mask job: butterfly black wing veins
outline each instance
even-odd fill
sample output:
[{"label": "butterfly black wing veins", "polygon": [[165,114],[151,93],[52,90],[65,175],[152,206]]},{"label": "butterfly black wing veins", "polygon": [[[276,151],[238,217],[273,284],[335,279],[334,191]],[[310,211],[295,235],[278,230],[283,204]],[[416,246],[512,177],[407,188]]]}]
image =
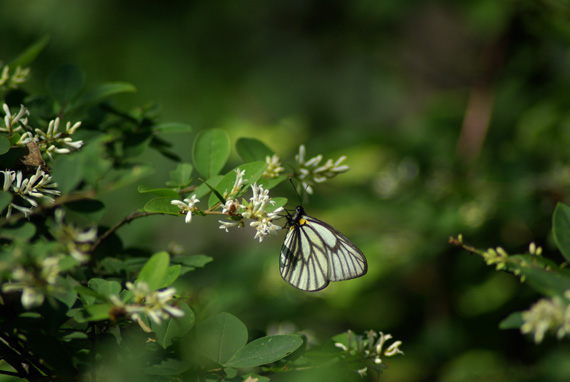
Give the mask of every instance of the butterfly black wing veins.
[{"label": "butterfly black wing veins", "polygon": [[326,223],[315,218],[306,215],[302,206],[298,206],[293,214],[287,217],[288,221],[285,226],[288,230],[280,253],[280,269],[282,277],[293,286],[304,291],[317,291],[323,289],[332,281],[341,281],[356,278],[364,275],[367,271],[367,263],[364,255],[351,241],[338,231]]}]

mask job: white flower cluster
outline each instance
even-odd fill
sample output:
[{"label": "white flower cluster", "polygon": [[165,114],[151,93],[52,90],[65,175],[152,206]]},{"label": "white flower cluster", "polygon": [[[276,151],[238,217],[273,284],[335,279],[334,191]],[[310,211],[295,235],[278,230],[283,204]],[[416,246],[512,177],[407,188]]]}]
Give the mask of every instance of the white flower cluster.
[{"label": "white flower cluster", "polygon": [[81,122],[77,122],[72,125],[70,121],[66,123],[65,132],[58,131],[61,119],[57,118],[49,122],[47,131],[45,132],[40,129],[35,128],[35,136],[29,131],[22,135],[18,143],[21,144],[26,144],[33,141],[38,143],[39,148],[42,152],[46,152],[50,159],[53,159],[53,153],[60,154],[68,154],[73,150],[77,150],[81,148],[83,144],[83,140],[73,141],[71,137],[77,130],[81,126]]},{"label": "white flower cluster", "polygon": [[526,334],[533,333],[534,337],[534,342],[538,344],[543,340],[546,333],[549,332],[555,333],[557,338],[560,339],[570,334],[570,290],[564,292],[564,299],[558,295],[550,299],[541,299],[534,304],[529,310],[522,312],[522,318],[524,322],[521,328],[521,333]]},{"label": "white flower cluster", "polygon": [[0,72],[0,89],[14,89],[18,87],[22,83],[26,81],[28,77],[30,72],[30,68],[24,68],[17,66],[14,70],[12,74],[10,74],[10,67],[7,65],[3,66],[0,62],[1,71]]},{"label": "white flower cluster", "polygon": [[[346,332],[347,340],[347,344],[345,344],[338,342],[334,345],[351,355],[361,356],[372,361],[371,362],[370,366],[377,369],[386,367],[383,357],[392,357],[400,354],[404,354],[400,347],[402,343],[401,341],[395,341],[385,349],[384,348],[387,342],[392,339],[392,335],[381,332],[377,333],[371,330],[365,333],[367,337],[360,335],[356,335],[350,330]],[[362,369],[356,371],[362,376],[366,375],[368,366]]]},{"label": "white flower cluster", "polygon": [[21,302],[25,309],[29,309],[36,306],[40,306],[43,302],[45,298],[53,293],[56,287],[56,283],[60,270],[59,262],[60,256],[52,256],[43,259],[34,266],[18,266],[13,269],[11,273],[11,282],[4,284],[2,290],[6,292],[22,291]]},{"label": "white flower cluster", "polygon": [[[11,266],[9,262],[4,262],[0,269],[10,272],[9,281],[3,285],[3,292],[9,292],[22,291],[21,301],[24,308],[29,309],[42,304],[46,296],[51,296],[57,292],[61,292],[62,288],[56,284],[61,271],[60,263],[68,254],[79,263],[83,263],[89,259],[87,252],[91,245],[95,241],[97,232],[95,227],[87,230],[82,230],[64,221],[64,212],[58,208],[55,213],[55,226],[50,231],[57,239],[58,246],[51,249],[50,255],[44,258],[35,255],[38,251],[30,249],[27,254],[21,249],[14,252],[14,258],[18,261],[18,265]],[[63,261],[66,265],[64,270],[68,271],[72,268],[69,261]]]},{"label": "white flower cluster", "polygon": [[47,132],[37,128],[35,129],[28,125],[28,119],[30,112],[25,106],[21,105],[17,114],[13,115],[6,103],[2,107],[5,114],[3,120],[5,125],[0,127],[0,132],[6,132],[10,134],[18,133],[22,133],[16,144],[22,146],[33,142],[37,143],[40,151],[45,153],[53,160],[53,153],[60,154],[68,154],[73,150],[77,150],[81,148],[83,144],[83,140],[73,141],[72,137],[81,125],[81,122],[72,123],[68,121],[64,131],[59,131],[60,121],[59,116],[48,123]]},{"label": "white flower cluster", "polygon": [[245,225],[245,219],[252,220],[249,225],[257,230],[254,238],[261,242],[264,237],[271,235],[277,232],[282,227],[273,223],[273,220],[280,218],[279,213],[283,211],[282,206],[268,213],[269,206],[273,206],[275,203],[269,196],[269,190],[265,190],[262,185],[253,184],[251,188],[253,194],[249,201],[244,200],[240,203],[235,197],[241,189],[244,181],[243,178],[245,171],[240,172],[236,169],[236,180],[231,191],[225,195],[226,202],[223,206],[222,213],[230,215],[231,220],[225,221],[219,221],[221,225],[219,228],[227,231],[232,227],[240,227]]},{"label": "white flower cluster", "polygon": [[[278,214],[284,210],[282,206],[271,211],[267,211],[276,204],[269,196],[269,190],[264,189],[261,185],[253,184],[251,187],[253,195],[248,201],[244,199],[240,202],[237,197],[242,189],[246,179],[244,180],[245,170],[236,169],[236,178],[231,190],[226,190],[222,195],[226,202],[222,206],[222,214],[228,215],[230,219],[225,221],[219,221],[221,225],[219,228],[227,231],[232,227],[241,227],[245,226],[245,220],[251,220],[249,225],[257,230],[254,239],[262,241],[264,237],[274,234],[281,229],[281,226],[274,224],[273,220],[281,218]],[[194,194],[189,198],[184,199],[184,201],[172,200],[171,204],[176,206],[186,215],[185,222],[190,223],[192,218],[192,213],[200,209],[196,205],[199,201]]]},{"label": "white flower cluster", "polygon": [[114,295],[110,296],[111,302],[117,307],[124,309],[131,319],[140,323],[141,321],[141,314],[145,314],[153,321],[157,324],[160,324],[162,320],[172,317],[180,317],[184,316],[184,312],[179,308],[173,305],[173,299],[176,292],[176,288],[167,288],[161,291],[151,291],[146,282],[138,282],[135,284],[128,282],[126,284],[127,289],[133,293],[133,304],[125,304],[118,296]]},{"label": "white flower cluster", "polygon": [[11,214],[13,208],[24,213],[26,217],[31,213],[32,209],[38,206],[38,199],[46,199],[51,202],[55,201],[52,196],[60,195],[60,191],[56,189],[57,184],[52,182],[52,177],[41,169],[41,167],[37,167],[36,173],[30,177],[24,179],[24,174],[20,171],[0,171],[4,177],[3,187],[2,190],[17,195],[32,207],[27,207],[21,206],[13,202],[9,203],[7,215],[8,218]]},{"label": "white flower cluster", "polygon": [[264,179],[265,178],[276,178],[286,169],[281,165],[280,158],[275,154],[272,156],[266,156],[265,162],[266,160],[267,167],[263,174]]},{"label": "white flower cluster", "polygon": [[342,163],[346,158],[346,156],[342,156],[334,162],[332,159],[328,159],[324,164],[320,164],[324,156],[319,155],[308,160],[305,160],[305,154],[306,154],[304,145],[299,146],[299,152],[295,157],[297,164],[297,171],[296,171],[298,178],[301,182],[298,191],[300,194],[304,189],[309,194],[313,193],[312,186],[316,183],[322,183],[329,179],[330,179],[341,173],[348,171],[350,166],[346,165],[342,165]]},{"label": "white flower cluster", "polygon": [[0,132],[7,132],[11,134],[23,131],[29,128],[28,123],[28,118],[30,114],[29,110],[22,105],[21,105],[20,109],[16,115],[12,115],[10,110],[7,104],[3,104],[3,110],[5,114],[3,119],[4,123],[4,126],[0,126]]},{"label": "white flower cluster", "polygon": [[93,227],[83,230],[70,223],[64,222],[64,211],[58,208],[55,212],[55,219],[56,225],[53,233],[56,238],[58,243],[64,247],[64,252],[68,254],[78,262],[83,263],[87,262],[89,259],[88,251],[97,238],[97,228]]}]

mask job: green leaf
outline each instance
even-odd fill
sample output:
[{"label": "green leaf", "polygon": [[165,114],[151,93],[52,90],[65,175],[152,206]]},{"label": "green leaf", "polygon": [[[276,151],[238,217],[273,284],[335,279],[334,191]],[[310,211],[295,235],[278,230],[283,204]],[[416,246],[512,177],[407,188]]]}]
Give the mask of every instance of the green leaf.
[{"label": "green leaf", "polygon": [[288,199],[283,197],[274,197],[276,198],[271,198],[271,201],[275,202],[274,204],[270,205],[267,206],[266,211],[268,212],[272,212],[276,210],[277,208],[282,207],[286,205],[288,201]]},{"label": "green leaf", "polygon": [[12,201],[12,197],[11,193],[5,191],[1,191],[0,189],[0,211],[4,210],[10,203]]},{"label": "green leaf", "polygon": [[73,288],[80,296],[82,299],[84,303],[84,305],[89,305],[94,304],[97,300],[101,301],[105,301],[105,296],[99,294],[93,290],[89,288],[82,286],[77,286]]},{"label": "green leaf", "polygon": [[12,240],[19,239],[24,240],[28,240],[32,238],[36,233],[36,227],[33,223],[26,222],[22,224],[18,223],[12,226],[4,226],[0,231],[0,237]]},{"label": "green leaf", "polygon": [[57,100],[62,104],[67,104],[78,96],[84,85],[85,75],[77,66],[70,64],[66,64],[57,68],[48,79],[48,89],[52,97]]},{"label": "green leaf", "polygon": [[562,203],[558,203],[555,210],[553,217],[553,235],[558,248],[566,260],[566,261],[570,262],[570,206]]},{"label": "green leaf", "polygon": [[69,270],[74,268],[80,264],[76,259],[71,256],[65,256],[61,258],[60,259],[58,264],[59,266],[59,271],[63,273]]},{"label": "green leaf", "polygon": [[224,367],[255,367],[271,363],[279,360],[287,356],[292,353],[304,343],[300,336],[292,334],[287,335],[279,335],[264,337],[251,342],[234,354],[228,361],[224,363]]},{"label": "green leaf", "polygon": [[11,68],[15,68],[19,66],[24,67],[30,64],[38,56],[48,43],[50,39],[49,36],[45,36],[40,39],[31,45],[27,48],[15,58],[8,63]]},{"label": "green leaf", "polygon": [[273,188],[284,181],[289,177],[283,175],[275,178],[262,178],[257,181],[258,185],[262,185],[265,189],[269,190]]},{"label": "green leaf", "polygon": [[190,195],[196,195],[197,198],[201,198],[211,192],[210,188],[208,186],[214,187],[215,188],[219,183],[223,177],[222,175],[216,175],[208,179],[202,184],[195,189]]},{"label": "green leaf", "polygon": [[2,155],[9,151],[10,149],[11,144],[9,139],[8,139],[6,135],[1,135],[0,138],[0,155]]},{"label": "green leaf", "polygon": [[159,289],[165,288],[167,287],[176,281],[180,274],[181,270],[181,266],[179,265],[173,265],[168,267],[165,275],[164,278],[160,284],[158,288]]},{"label": "green leaf", "polygon": [[566,290],[570,289],[570,278],[548,270],[538,268],[522,267],[521,269],[521,274],[525,276],[526,282],[536,290],[547,296],[562,295]]},{"label": "green leaf", "polygon": [[[242,190],[236,197],[240,196],[247,191],[248,187],[259,180],[267,167],[266,162],[254,162],[248,163],[239,166],[235,169],[229,172],[223,177],[215,188],[222,195],[226,192],[230,192],[234,185],[237,176],[236,169],[240,171],[245,171],[244,176],[244,181],[242,186]],[[215,194],[211,194],[209,201],[209,208],[211,208],[220,201]]]},{"label": "green leaf", "polygon": [[210,178],[220,172],[228,160],[230,152],[230,143],[228,135],[224,130],[218,129],[212,129],[210,130],[202,131],[196,138],[193,145],[193,158],[194,164],[198,172],[205,178]]},{"label": "green leaf", "polygon": [[70,309],[72,308],[74,304],[77,299],[77,293],[74,287],[80,284],[76,280],[69,276],[65,279],[61,278],[60,281],[60,285],[62,288],[58,288],[53,295],[55,298],[63,303]]},{"label": "green leaf", "polygon": [[187,133],[191,132],[192,129],[190,125],[182,123],[176,122],[165,122],[167,123],[162,123],[158,124],[153,127],[153,130],[157,132],[166,134],[169,133]]},{"label": "green leaf", "polygon": [[186,255],[184,256],[178,256],[174,257],[171,261],[175,264],[179,264],[190,267],[197,268],[203,268],[207,264],[213,261],[212,257],[204,255]]},{"label": "green leaf", "polygon": [[82,200],[71,202],[66,203],[64,206],[66,212],[66,216],[68,219],[72,217],[75,219],[79,219],[83,220],[87,224],[93,224],[100,221],[104,215],[105,211],[105,205],[101,201],[93,199],[82,199]]},{"label": "green leaf", "polygon": [[245,170],[244,181],[244,185],[242,193],[245,192],[248,186],[258,182],[267,168],[267,164],[264,162],[251,162],[238,166],[238,169],[241,171]]},{"label": "green leaf", "polygon": [[146,282],[148,285],[151,292],[159,288],[166,275],[167,270],[169,265],[170,257],[168,253],[163,251],[156,254],[151,257],[146,263],[141,270],[137,278],[137,282]]},{"label": "green leaf", "polygon": [[122,82],[114,82],[100,85],[97,87],[88,91],[79,99],[74,103],[70,107],[68,111],[76,109],[82,107],[87,107],[103,101],[104,100],[114,95],[122,93],[131,92],[136,92],[136,87],[130,83]]},{"label": "green leaf", "polygon": [[170,347],[175,339],[180,339],[190,331],[194,325],[195,321],[195,316],[192,310],[185,304],[180,304],[179,308],[184,312],[184,316],[172,318],[168,320],[161,322],[161,324],[157,324],[153,321],[150,322],[150,326],[157,336],[157,343],[164,348]]},{"label": "green leaf", "polygon": [[236,317],[228,313],[223,312],[211,317],[198,324],[196,330],[196,341],[198,348],[206,357],[219,364],[224,364],[240,349],[247,343],[248,332],[246,326]]},{"label": "green leaf", "polygon": [[261,161],[265,162],[267,156],[271,157],[275,153],[262,142],[254,138],[240,138],[236,143],[236,150],[242,159],[247,162]]},{"label": "green leaf", "polygon": [[520,312],[514,312],[500,322],[499,327],[501,329],[518,329],[522,326],[524,322],[522,318],[522,313]]},{"label": "green leaf", "polygon": [[144,367],[144,371],[146,374],[162,376],[172,376],[181,374],[188,370],[191,366],[188,362],[179,360],[174,358],[167,358],[162,360],[159,364]]},{"label": "green leaf", "polygon": [[104,279],[97,278],[93,278],[88,281],[88,287],[90,288],[100,296],[104,296],[119,295],[122,289],[120,284],[116,281],[108,281]]},{"label": "green leaf", "polygon": [[170,200],[179,199],[179,194],[175,191],[171,189],[167,188],[156,188],[152,189],[146,186],[141,185],[140,184],[136,190],[140,193],[151,193],[160,197],[162,197],[170,199]]},{"label": "green leaf", "polygon": [[191,181],[191,176],[193,168],[191,164],[187,163],[180,163],[174,171],[170,171],[170,180],[166,184],[170,187],[177,187],[182,188],[187,186]]},{"label": "green leaf", "polygon": [[176,206],[171,204],[172,198],[168,197],[163,197],[159,198],[155,198],[146,203],[143,209],[147,212],[168,214],[179,215],[180,209]]},{"label": "green leaf", "polygon": [[83,319],[88,322],[95,321],[106,320],[110,318],[110,312],[113,306],[112,304],[108,303],[102,304],[97,304],[85,306],[85,311],[87,312],[87,316]]}]

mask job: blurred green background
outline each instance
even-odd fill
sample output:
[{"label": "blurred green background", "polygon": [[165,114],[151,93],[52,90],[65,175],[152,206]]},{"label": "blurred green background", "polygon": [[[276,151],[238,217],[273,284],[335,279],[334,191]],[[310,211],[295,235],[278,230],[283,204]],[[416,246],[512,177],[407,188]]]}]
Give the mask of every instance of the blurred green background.
[{"label": "blurred green background", "polygon": [[[449,246],[447,236],[462,233],[469,242],[480,248],[501,245],[511,254],[525,252],[531,240],[544,247],[545,255],[561,262],[551,237],[551,215],[557,202],[566,200],[570,183],[570,8],[567,1],[515,1],[473,0],[461,1],[297,0],[274,2],[256,0],[132,2],[128,1],[4,0],[0,1],[0,59],[8,60],[36,40],[48,34],[51,42],[32,67],[31,91],[43,88],[46,75],[62,63],[76,63],[86,72],[89,87],[105,81],[127,81],[137,86],[138,93],[115,98],[123,107],[158,102],[163,120],[191,123],[195,132],[212,127],[225,128],[234,143],[240,136],[258,137],[285,159],[292,159],[300,143],[307,145],[308,155],[324,154],[325,158],[347,155],[351,171],[317,188],[304,207],[312,215],[337,227],[359,246],[369,259],[369,272],[364,278],[335,284],[318,294],[299,292],[281,280],[277,267],[282,235],[257,244],[251,230],[220,232],[215,217],[195,218],[190,226],[170,217],[148,217],[118,231],[127,248],[160,250],[179,244],[187,253],[205,253],[216,261],[183,281],[199,317],[225,310],[241,318],[251,330],[302,330],[320,341],[345,330],[382,330],[403,341],[404,357],[394,357],[383,381],[570,381],[568,344],[550,339],[537,346],[517,331],[501,331],[496,325],[512,311],[526,309],[539,297],[511,275],[495,272],[478,257]],[[107,209],[103,224],[111,225],[146,202],[134,185],[104,197]],[[157,155],[140,159],[155,164],[157,172],[144,183],[149,186],[161,186],[174,166]],[[172,139],[175,151],[189,162],[191,142]],[[288,183],[272,191],[274,196],[289,196],[293,208],[297,199]],[[228,169],[240,163],[236,155]]]}]

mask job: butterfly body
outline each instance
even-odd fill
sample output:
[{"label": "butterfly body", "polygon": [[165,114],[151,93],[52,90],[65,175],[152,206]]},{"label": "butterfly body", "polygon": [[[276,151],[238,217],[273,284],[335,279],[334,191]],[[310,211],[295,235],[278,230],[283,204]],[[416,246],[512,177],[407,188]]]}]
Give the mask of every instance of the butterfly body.
[{"label": "butterfly body", "polygon": [[280,254],[280,269],[283,279],[295,287],[305,291],[317,291],[323,289],[332,281],[341,281],[356,278],[364,275],[367,271],[367,264],[365,256],[348,238],[328,224],[320,220],[306,215],[302,206],[297,206],[293,214],[287,216],[288,221],[285,227],[288,229]]}]

